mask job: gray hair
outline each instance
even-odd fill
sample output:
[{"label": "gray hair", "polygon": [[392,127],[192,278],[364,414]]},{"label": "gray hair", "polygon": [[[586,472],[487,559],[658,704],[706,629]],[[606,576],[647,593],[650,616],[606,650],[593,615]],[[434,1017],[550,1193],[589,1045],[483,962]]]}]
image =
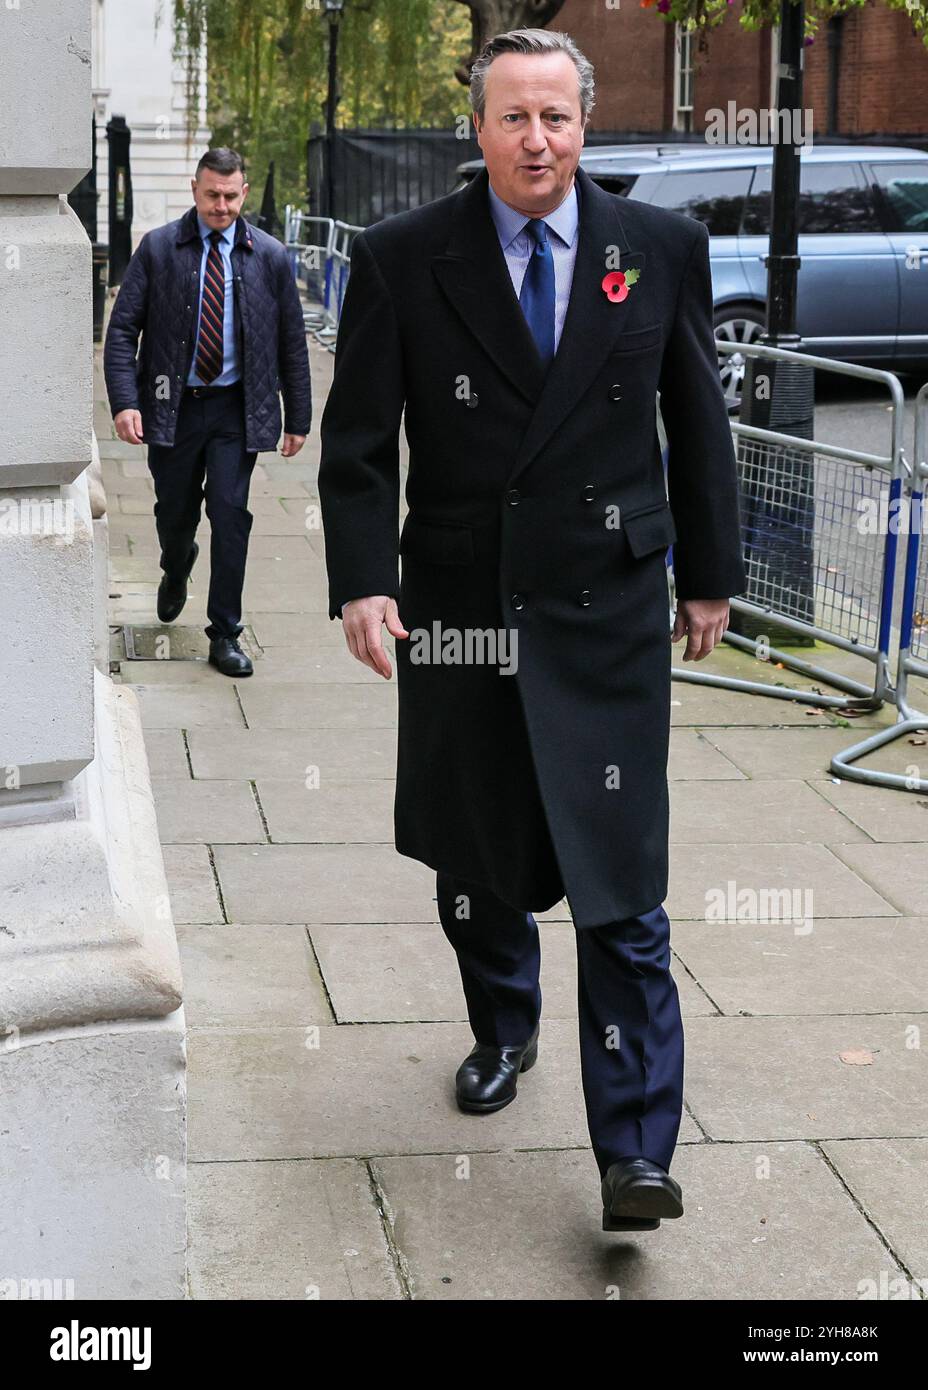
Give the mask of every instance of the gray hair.
[{"label": "gray hair", "polygon": [[594,104],[594,68],[567,33],[542,29],[517,29],[494,37],[487,42],[473,65],[469,89],[470,101],[473,111],[482,121],[484,117],[487,73],[494,59],[502,53],[543,54],[560,51],[566,52],[577,69],[580,105],[583,119],[588,116]]}]

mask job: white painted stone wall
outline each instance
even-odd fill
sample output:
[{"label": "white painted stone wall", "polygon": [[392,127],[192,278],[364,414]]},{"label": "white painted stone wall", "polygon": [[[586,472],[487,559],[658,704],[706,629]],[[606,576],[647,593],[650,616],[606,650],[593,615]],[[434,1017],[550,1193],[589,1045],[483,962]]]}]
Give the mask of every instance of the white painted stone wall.
[{"label": "white painted stone wall", "polygon": [[105,642],[106,558],[93,548],[105,544],[105,497],[92,473],[91,247],[66,198],[90,164],[91,30],[95,0],[5,0],[0,9],[0,478],[0,1299],[59,1297],[98,1299],[185,1297],[185,1143],[184,1028],[179,961],[137,702],[132,688],[113,685],[99,656]]}]

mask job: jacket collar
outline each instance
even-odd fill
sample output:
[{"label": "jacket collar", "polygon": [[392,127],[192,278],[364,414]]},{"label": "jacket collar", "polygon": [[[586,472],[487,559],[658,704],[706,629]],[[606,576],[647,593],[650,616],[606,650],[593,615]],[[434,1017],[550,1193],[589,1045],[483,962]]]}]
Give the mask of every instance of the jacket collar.
[{"label": "jacket collar", "polygon": [[[194,204],[180,219],[176,243],[179,246],[193,240],[201,240],[196,206]],[[240,215],[236,220],[233,248],[243,246],[250,251],[254,251],[254,242],[251,232],[250,224]]]},{"label": "jacket collar", "polygon": [[580,165],[574,173],[579,203],[579,236],[570,297],[556,356],[546,371],[516,295],[490,209],[488,193],[489,176],[485,165],[468,186],[454,196],[453,220],[445,251],[430,258],[432,270],[451,304],[503,374],[535,408],[519,450],[510,477],[522,472],[593,382],[618,338],[629,326],[624,304],[613,303],[601,287],[608,269],[644,267],[645,253],[631,249],[620,212],[620,199],[600,188]]}]

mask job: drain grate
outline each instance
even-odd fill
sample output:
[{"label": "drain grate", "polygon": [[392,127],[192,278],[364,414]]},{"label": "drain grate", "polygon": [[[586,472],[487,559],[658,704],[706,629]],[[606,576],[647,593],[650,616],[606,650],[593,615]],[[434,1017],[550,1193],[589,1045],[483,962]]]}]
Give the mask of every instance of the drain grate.
[{"label": "drain grate", "polygon": [[[159,625],[150,626],[125,624],[116,629],[111,659],[118,661],[148,661],[161,660],[184,661],[206,660],[209,655],[209,640],[203,628]],[[246,624],[239,638],[242,648],[253,660],[260,659],[263,653],[250,626]]]}]

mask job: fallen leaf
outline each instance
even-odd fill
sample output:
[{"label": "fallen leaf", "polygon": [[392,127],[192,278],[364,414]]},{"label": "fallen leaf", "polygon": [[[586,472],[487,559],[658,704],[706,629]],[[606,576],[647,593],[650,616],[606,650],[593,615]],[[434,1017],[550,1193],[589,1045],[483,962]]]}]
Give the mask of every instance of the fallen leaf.
[{"label": "fallen leaf", "polygon": [[872,1052],[863,1048],[857,1049],[848,1049],[839,1053],[839,1059],[847,1064],[854,1065],[869,1065],[873,1063],[874,1058]]}]

